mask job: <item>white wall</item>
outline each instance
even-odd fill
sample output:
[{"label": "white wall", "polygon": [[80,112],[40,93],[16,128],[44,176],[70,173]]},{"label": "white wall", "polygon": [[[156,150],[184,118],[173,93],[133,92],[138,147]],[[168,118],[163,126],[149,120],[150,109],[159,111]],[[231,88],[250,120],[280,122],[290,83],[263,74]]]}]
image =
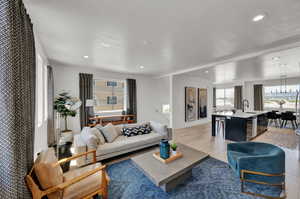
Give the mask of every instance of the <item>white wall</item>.
[{"label": "white wall", "polygon": [[[55,96],[57,96],[60,92],[64,91],[68,91],[72,96],[79,98],[79,73],[88,73],[93,74],[94,79],[109,79],[124,80],[128,78],[132,78],[136,79],[137,83],[137,116],[138,122],[154,120],[163,123],[167,123],[166,119],[159,112],[160,108],[163,103],[169,103],[167,100],[168,97],[164,96],[165,90],[168,90],[168,82],[163,79],[165,78],[160,79],[154,78],[150,76],[140,75],[132,75],[119,73],[109,72],[94,68],[82,67],[75,67],[67,66],[59,64],[53,64],[54,72],[54,84]],[[79,112],[75,118],[69,117],[68,120],[68,127],[74,131],[74,133],[80,133],[80,127]],[[63,128],[63,122],[61,127]]]},{"label": "white wall", "polygon": [[[212,103],[213,99],[212,92],[213,84],[207,80],[203,79],[194,78],[186,75],[175,75],[174,77],[173,75],[173,79],[172,94],[173,92],[172,101],[172,118],[173,128],[175,129],[189,127],[209,122],[211,118],[212,107]],[[185,122],[185,87],[206,88],[208,89],[208,100],[207,109],[208,113],[207,114],[207,118],[194,121],[190,122]]]},{"label": "white wall", "polygon": [[[47,139],[47,118],[43,118],[40,126],[38,126],[38,112],[39,110],[37,100],[39,96],[43,95],[43,93],[39,93],[36,84],[36,106],[35,111],[35,130],[34,149],[34,153],[36,158],[37,153],[43,150],[48,148]],[[36,57],[36,64],[37,62],[38,63],[37,58],[38,60],[38,54],[42,59],[44,67],[48,65],[48,60],[40,43],[37,34],[35,34]],[[44,105],[42,109],[43,114],[44,116],[45,107],[47,102],[44,102]],[[43,80],[48,77],[43,76],[42,78]],[[36,79],[38,79],[38,75],[40,75],[37,73]],[[38,64],[36,66],[37,67],[39,67]]]}]

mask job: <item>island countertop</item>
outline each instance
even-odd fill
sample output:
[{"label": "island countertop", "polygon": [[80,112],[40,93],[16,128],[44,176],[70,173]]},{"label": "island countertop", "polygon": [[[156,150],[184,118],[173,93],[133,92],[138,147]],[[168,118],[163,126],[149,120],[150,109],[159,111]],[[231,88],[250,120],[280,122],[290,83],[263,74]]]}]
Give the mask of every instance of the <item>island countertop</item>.
[{"label": "island countertop", "polygon": [[245,119],[259,116],[260,115],[268,113],[270,111],[254,111],[238,112],[234,113],[231,111],[223,111],[225,112],[212,113],[213,116],[216,116],[231,117],[244,118]]}]

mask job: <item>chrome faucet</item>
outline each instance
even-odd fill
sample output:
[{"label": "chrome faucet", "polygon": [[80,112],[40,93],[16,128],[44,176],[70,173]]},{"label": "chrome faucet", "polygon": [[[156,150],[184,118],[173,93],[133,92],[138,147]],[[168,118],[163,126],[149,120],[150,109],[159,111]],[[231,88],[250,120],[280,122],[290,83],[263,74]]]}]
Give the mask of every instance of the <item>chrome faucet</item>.
[{"label": "chrome faucet", "polygon": [[243,99],[242,102],[242,112],[245,112],[245,104],[246,102],[246,107],[249,108],[249,101],[247,99]]}]

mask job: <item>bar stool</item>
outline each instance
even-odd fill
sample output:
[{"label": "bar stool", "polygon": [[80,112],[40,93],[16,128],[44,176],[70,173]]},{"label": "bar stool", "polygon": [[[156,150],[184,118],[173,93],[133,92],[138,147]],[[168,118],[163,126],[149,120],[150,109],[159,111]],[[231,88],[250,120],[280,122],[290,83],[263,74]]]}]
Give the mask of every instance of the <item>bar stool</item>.
[{"label": "bar stool", "polygon": [[[218,134],[222,133],[222,138],[225,139],[225,132],[226,134],[225,129],[226,118],[221,117],[217,117],[219,118],[216,118],[216,122],[217,128],[216,127],[217,131],[217,135]],[[221,130],[222,128],[222,132]]]}]

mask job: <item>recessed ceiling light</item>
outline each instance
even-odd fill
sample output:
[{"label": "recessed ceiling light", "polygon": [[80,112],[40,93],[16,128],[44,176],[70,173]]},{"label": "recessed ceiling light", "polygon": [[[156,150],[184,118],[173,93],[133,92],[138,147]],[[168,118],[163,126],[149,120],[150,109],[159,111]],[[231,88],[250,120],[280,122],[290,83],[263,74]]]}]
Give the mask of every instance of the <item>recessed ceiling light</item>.
[{"label": "recessed ceiling light", "polygon": [[82,57],[86,58],[84,59],[88,59],[90,57],[86,55]]},{"label": "recessed ceiling light", "polygon": [[102,46],[107,48],[111,46],[110,44],[106,43],[101,43]]},{"label": "recessed ceiling light", "polygon": [[144,69],[144,66],[140,66],[140,69]]},{"label": "recessed ceiling light", "polygon": [[284,67],[288,66],[286,65],[288,64],[282,64],[279,66]]},{"label": "recessed ceiling light", "polygon": [[205,72],[206,74],[210,72],[208,71],[207,69]]},{"label": "recessed ceiling light", "polygon": [[259,14],[255,16],[254,16],[252,20],[253,22],[257,22],[263,20],[264,19],[266,15],[264,14]]},{"label": "recessed ceiling light", "polygon": [[281,60],[280,59],[280,57],[273,57],[272,60],[277,61]]}]

